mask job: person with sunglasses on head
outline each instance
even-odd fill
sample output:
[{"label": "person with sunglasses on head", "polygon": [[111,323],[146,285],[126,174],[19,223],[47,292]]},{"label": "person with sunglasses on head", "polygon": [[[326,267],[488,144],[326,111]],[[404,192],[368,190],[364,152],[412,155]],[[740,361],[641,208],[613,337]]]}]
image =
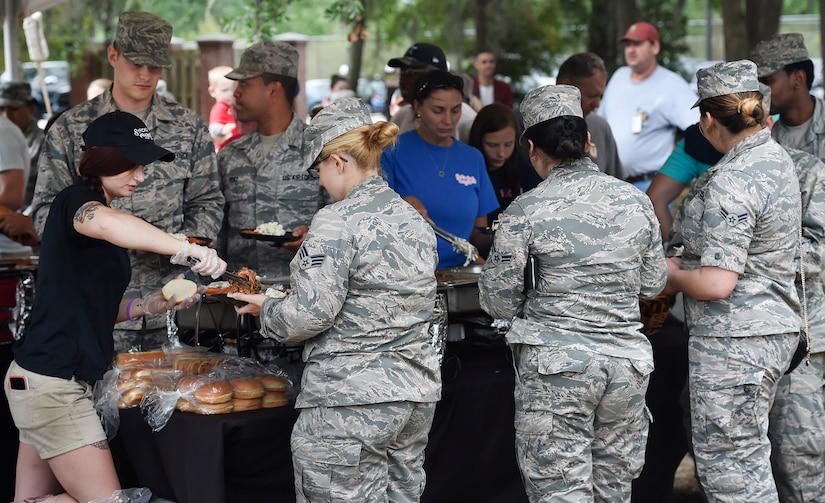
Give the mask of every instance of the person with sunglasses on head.
[{"label": "person with sunglasses on head", "polygon": [[[459,142],[452,135],[462,110],[464,82],[462,78],[443,70],[434,70],[423,75],[417,82],[413,105],[418,121],[416,129],[401,135],[396,146],[385,149],[381,163],[389,185],[422,214],[441,228],[482,248],[491,238],[481,230],[487,228],[487,214],[500,207],[487,172],[483,155],[476,149]],[[465,263],[466,256],[457,251],[446,240],[438,239],[439,269],[461,266]]]},{"label": "person with sunglasses on head", "polygon": [[381,150],[396,141],[397,125],[387,122],[372,123],[368,107],[355,97],[332,102],[313,118],[304,133],[308,151],[306,166],[330,195],[333,203],[319,210],[296,257],[290,263],[291,292],[281,300],[259,295],[233,294],[234,299],[249,303],[236,312],[260,315],[262,335],[284,342],[305,342],[302,388],[295,402],[300,414],[292,432],[291,443],[298,501],[419,501],[424,488],[424,451],[441,388],[437,356],[429,341],[429,322],[434,310],[436,290],[435,267],[437,259],[434,233],[420,215],[389,188],[378,172]]},{"label": "person with sunglasses on head", "polygon": [[724,157],[695,181],[674,222],[670,246],[683,246],[681,257],[668,257],[668,283],[665,294],[685,293],[685,314],[690,334],[688,341],[688,376],[693,448],[699,481],[709,501],[779,501],[772,470],[769,411],[776,398],[779,381],[789,368],[799,340],[801,306],[794,282],[799,271],[798,255],[803,238],[801,193],[792,158],[762,125],[768,113],[759,88],[756,65],[748,59],[717,64],[697,72],[700,116],[699,130]]},{"label": "person with sunglasses on head", "polygon": [[[446,57],[442,49],[435,45],[427,43],[416,43],[408,48],[403,57],[390,59],[388,66],[399,69],[399,90],[403,100],[399,109],[392,116],[390,120],[399,126],[399,135],[414,129],[418,126],[418,116],[413,105],[416,91],[416,85],[419,78],[428,72],[435,70],[442,70],[446,72],[448,68]],[[464,143],[468,143],[470,131],[476,112],[468,103],[464,102],[461,107],[462,112],[455,126],[455,137]]]},{"label": "person with sunglasses on head", "polygon": [[187,265],[190,258],[198,259],[191,269],[199,274],[216,278],[224,272],[227,264],[212,249],[183,241],[135,216],[110,207],[116,198],[128,198],[144,179],[144,167],[158,160],[170,163],[176,155],[154,143],[146,124],[132,114],[115,110],[94,120],[83,135],[84,145],[79,167],[80,181],[60,191],[52,203],[42,239],[35,298],[27,331],[13,344],[14,360],[6,373],[4,387],[14,422],[20,431],[14,502],[37,497],[36,501],[85,502],[108,497],[120,487],[105,434],[92,402],[92,385],[103,377],[115,355],[112,329],[115,323],[192,307],[205,288],[189,299],[165,298],[160,291],[142,298],[123,298],[132,274],[127,249],[139,250],[172,257],[171,264]]}]

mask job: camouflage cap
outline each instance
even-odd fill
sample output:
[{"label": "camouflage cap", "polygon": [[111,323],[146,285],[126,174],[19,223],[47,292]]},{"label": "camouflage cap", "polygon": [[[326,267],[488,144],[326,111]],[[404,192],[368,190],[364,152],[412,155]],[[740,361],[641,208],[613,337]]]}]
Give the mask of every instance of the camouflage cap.
[{"label": "camouflage cap", "polygon": [[697,77],[698,99],[692,108],[698,106],[702,100],[734,93],[753,91],[759,91],[759,83],[757,77],[756,64],[749,60],[738,60],[736,61],[718,63],[708,68],[704,68],[697,71]]},{"label": "camouflage cap", "polygon": [[[578,88],[568,85],[548,85],[530,91],[521,102],[520,109],[523,116],[525,133],[532,126],[560,116],[574,116],[583,118],[581,103],[580,92]],[[524,131],[520,137],[523,139]]]},{"label": "camouflage cap", "polygon": [[765,108],[765,115],[769,114],[771,103],[771,88],[767,85],[760,82],[759,85],[759,90],[762,95]]},{"label": "camouflage cap", "polygon": [[167,68],[172,66],[170,55],[170,44],[172,36],[172,26],[165,20],[153,14],[146,12],[123,12],[119,18],[114,43],[122,55],[130,62],[136,65]]},{"label": "camouflage cap", "polygon": [[790,64],[805,61],[810,59],[808,52],[804,44],[803,35],[798,33],[790,33],[776,35],[760,42],[752,48],[749,58],[757,65],[759,79],[772,75]]},{"label": "camouflage cap", "polygon": [[305,164],[306,169],[310,168],[315,162],[322,151],[325,144],[347,132],[362,126],[371,125],[372,121],[369,109],[360,98],[352,97],[338,100],[323,108],[314,116],[304,132],[304,139],[309,148]]},{"label": "camouflage cap", "polygon": [[262,41],[249,46],[242,54],[240,64],[231,72],[224,76],[229,79],[240,80],[253,78],[265,73],[297,78],[299,57],[298,52],[293,46],[286,42]]},{"label": "camouflage cap", "polygon": [[30,84],[28,82],[20,81],[12,81],[8,82],[4,82],[0,84],[0,106],[5,107],[20,107],[26,105],[32,101],[31,88]]}]

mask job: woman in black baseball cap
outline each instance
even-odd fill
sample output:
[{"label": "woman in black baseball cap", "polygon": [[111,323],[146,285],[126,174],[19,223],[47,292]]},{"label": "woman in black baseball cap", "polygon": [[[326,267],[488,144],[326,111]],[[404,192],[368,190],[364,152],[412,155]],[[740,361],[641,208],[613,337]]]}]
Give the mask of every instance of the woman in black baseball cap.
[{"label": "woman in black baseball cap", "polygon": [[102,378],[114,357],[113,325],[126,320],[135,321],[148,314],[192,307],[201,292],[187,299],[165,298],[159,292],[145,298],[122,298],[132,276],[127,248],[173,257],[170,262],[183,265],[188,257],[196,257],[195,273],[217,277],[225,271],[226,264],[212,249],[182,241],[139,218],[109,206],[115,198],[129,197],[144,178],[144,166],[158,160],[172,161],[174,154],[156,145],[144,123],[131,114],[118,111],[97,118],[83,135],[85,145],[79,167],[81,179],[59,193],[52,202],[42,237],[35,298],[27,331],[13,345],[14,358],[3,384],[20,438],[14,501],[56,493],[67,493],[70,497],[45,500],[90,501],[108,497],[120,487],[104,431],[93,404],[91,387]]}]

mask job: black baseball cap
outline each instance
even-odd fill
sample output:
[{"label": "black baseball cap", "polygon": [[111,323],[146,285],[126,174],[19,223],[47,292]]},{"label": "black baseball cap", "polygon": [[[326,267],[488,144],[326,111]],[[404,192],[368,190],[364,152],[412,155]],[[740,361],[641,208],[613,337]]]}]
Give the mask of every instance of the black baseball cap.
[{"label": "black baseball cap", "polygon": [[83,150],[93,147],[113,147],[125,158],[137,165],[145,166],[157,160],[168,162],[175,159],[175,154],[170,151],[155,144],[152,136],[146,125],[137,117],[131,113],[120,111],[114,111],[101,116],[94,120],[82,135],[84,142]]},{"label": "black baseball cap", "polygon": [[447,71],[447,63],[445,55],[441,48],[435,45],[427,43],[416,43],[407,50],[403,57],[399,58],[394,58],[389,61],[388,65],[395,68],[404,67],[409,67],[418,68],[430,65],[434,66],[438,69]]}]

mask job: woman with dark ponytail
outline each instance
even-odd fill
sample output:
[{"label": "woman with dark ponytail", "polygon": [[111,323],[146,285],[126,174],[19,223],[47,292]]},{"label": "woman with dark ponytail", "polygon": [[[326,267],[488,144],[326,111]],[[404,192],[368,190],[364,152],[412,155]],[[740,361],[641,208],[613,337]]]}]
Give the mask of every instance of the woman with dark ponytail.
[{"label": "woman with dark ponytail", "polygon": [[481,307],[496,319],[514,319],[506,338],[512,350],[516,372],[515,417],[517,457],[529,499],[534,502],[551,500],[629,502],[632,481],[641,472],[649,424],[644,398],[653,364],[651,345],[641,331],[639,297],[652,298],[659,294],[666,282],[666,268],[658,222],[648,197],[633,186],[601,171],[585,153],[589,151],[589,135],[582,113],[578,88],[570,86],[548,86],[531,91],[521,104],[526,129],[520,140],[529,150],[529,159],[543,181],[534,189],[516,198],[502,215],[490,254],[479,280]]}]

